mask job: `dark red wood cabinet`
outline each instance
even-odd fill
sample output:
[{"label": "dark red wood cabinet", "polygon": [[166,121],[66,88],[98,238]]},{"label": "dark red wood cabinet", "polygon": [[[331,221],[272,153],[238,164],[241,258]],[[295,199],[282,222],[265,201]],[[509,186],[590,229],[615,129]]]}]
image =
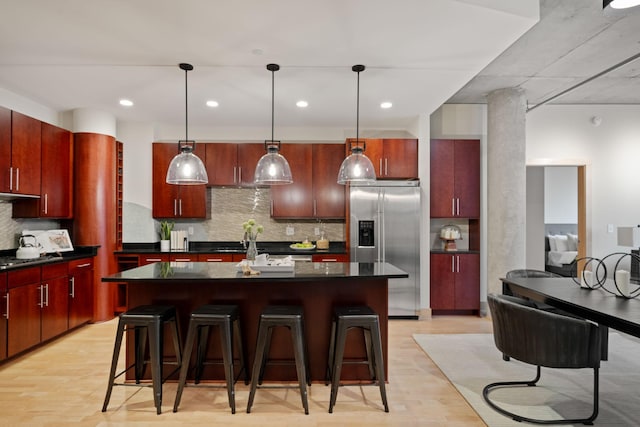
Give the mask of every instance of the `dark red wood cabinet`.
[{"label": "dark red wood cabinet", "polygon": [[[207,213],[206,204],[206,185],[175,185],[166,183],[166,174],[169,165],[174,156],[178,154],[177,143],[153,143],[153,193],[152,212],[154,218],[206,218]],[[205,148],[203,144],[196,144],[194,154],[198,155],[201,160],[205,160]]]},{"label": "dark red wood cabinet", "polygon": [[280,152],[287,160],[291,168],[294,184],[271,186],[272,206],[272,217],[277,218],[303,218],[326,219],[341,219],[345,217],[345,186],[337,184],[337,176],[344,157],[344,144],[304,144],[283,144]]},{"label": "dark red wood cabinet", "polygon": [[480,285],[479,281],[480,271],[480,263],[479,254],[471,253],[450,254],[444,253],[431,253],[430,260],[430,293],[431,309],[435,311],[478,311],[480,302]]},{"label": "dark red wood cabinet", "polygon": [[430,213],[432,218],[479,218],[480,214],[480,140],[445,140],[435,139],[431,140],[430,155],[431,178],[430,185]]},{"label": "dark red wood cabinet", "polygon": [[42,122],[41,127],[41,159],[42,163],[41,174],[41,197],[37,199],[24,199],[15,201],[13,207],[13,218],[54,218],[67,219],[73,217],[73,137],[70,131]]},{"label": "dark red wood cabinet", "polygon": [[7,356],[10,357],[38,344],[40,340],[41,295],[40,274],[40,267],[23,269],[8,272],[8,299],[7,322],[7,333],[8,343]]},{"label": "dark red wood cabinet", "polygon": [[[2,169],[2,176],[0,192],[39,196],[41,187],[41,126],[40,121],[20,113],[2,108],[0,112],[0,165]],[[6,120],[9,115],[10,119]]]},{"label": "dark red wood cabinet", "polygon": [[94,265],[93,258],[82,258],[84,259],[73,260],[69,261],[69,285],[68,290],[69,306],[68,325],[70,329],[92,321],[93,317],[93,285]]},{"label": "dark red wood cabinet", "polygon": [[40,287],[40,306],[41,310],[40,323],[40,341],[43,342],[53,338],[63,333],[68,330],[68,318],[69,306],[68,291],[69,287],[68,274],[68,263],[57,263],[48,265],[42,266],[42,277]]},{"label": "dark red wood cabinet", "polygon": [[[366,139],[361,139],[360,145],[365,147],[365,154],[371,161],[376,171],[376,175],[378,179],[411,179],[418,178],[418,140],[409,138],[379,139],[368,138]],[[347,139],[347,154],[351,154],[351,148],[357,139]]]},{"label": "dark red wood cabinet", "polygon": [[256,165],[261,157],[266,153],[265,148],[263,143],[213,143],[209,142],[204,144],[206,152],[206,160],[205,164],[209,180],[208,186],[253,186],[255,169]]},{"label": "dark red wood cabinet", "polygon": [[7,358],[7,326],[8,306],[9,302],[8,300],[7,277],[7,273],[0,273],[0,361],[1,361]]}]

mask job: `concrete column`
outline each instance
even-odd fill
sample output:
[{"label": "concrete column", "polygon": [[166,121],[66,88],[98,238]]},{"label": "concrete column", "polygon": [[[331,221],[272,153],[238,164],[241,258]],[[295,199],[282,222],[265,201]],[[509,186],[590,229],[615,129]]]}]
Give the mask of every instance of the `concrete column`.
[{"label": "concrete column", "polygon": [[487,289],[489,293],[501,293],[502,287],[500,280],[509,270],[526,268],[526,156],[525,129],[526,99],[522,90],[514,88],[495,90],[488,95],[487,118],[488,127],[487,132],[487,231],[487,260],[488,266]]}]

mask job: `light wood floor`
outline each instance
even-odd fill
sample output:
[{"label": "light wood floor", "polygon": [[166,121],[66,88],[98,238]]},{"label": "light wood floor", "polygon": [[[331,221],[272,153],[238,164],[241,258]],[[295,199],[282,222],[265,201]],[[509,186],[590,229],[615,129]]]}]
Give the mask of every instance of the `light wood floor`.
[{"label": "light wood floor", "polygon": [[390,320],[388,397],[390,413],[383,412],[378,387],[341,387],[333,414],[328,414],[329,387],[316,383],[309,390],[310,415],[304,415],[297,390],[258,389],[251,414],[246,413],[248,388],[240,382],[236,387],[237,413],[232,415],[228,407],[226,393],[223,389],[185,387],[178,413],[172,412],[176,388],[175,382],[164,385],[163,414],[156,415],[150,388],[115,387],[107,413],[101,413],[116,326],[116,320],[87,326],[14,361],[0,365],[0,426],[86,426],[155,425],[180,426],[209,425],[278,427],[287,426],[437,426],[486,426],[483,422],[411,337],[415,333],[491,333],[491,324],[488,319],[469,316],[439,316],[426,321]]}]

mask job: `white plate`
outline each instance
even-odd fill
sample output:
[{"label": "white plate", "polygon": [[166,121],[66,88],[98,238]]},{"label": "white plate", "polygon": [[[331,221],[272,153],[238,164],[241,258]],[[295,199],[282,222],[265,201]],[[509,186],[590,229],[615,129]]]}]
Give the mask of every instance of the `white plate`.
[{"label": "white plate", "polygon": [[295,244],[291,244],[289,247],[294,250],[305,251],[312,250],[316,248],[316,245],[314,245],[307,247],[302,248],[300,247],[296,247]]}]

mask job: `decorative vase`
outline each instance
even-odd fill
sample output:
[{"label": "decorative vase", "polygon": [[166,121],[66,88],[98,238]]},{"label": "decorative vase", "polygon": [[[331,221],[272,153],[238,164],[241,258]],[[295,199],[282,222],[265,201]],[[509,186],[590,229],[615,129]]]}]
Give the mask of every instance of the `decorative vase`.
[{"label": "decorative vase", "polygon": [[169,240],[160,240],[160,248],[161,252],[170,252],[170,245],[171,241]]},{"label": "decorative vase", "polygon": [[246,259],[251,261],[255,261],[258,252],[257,249],[256,244],[256,240],[252,239],[248,240],[248,245],[246,255]]}]

